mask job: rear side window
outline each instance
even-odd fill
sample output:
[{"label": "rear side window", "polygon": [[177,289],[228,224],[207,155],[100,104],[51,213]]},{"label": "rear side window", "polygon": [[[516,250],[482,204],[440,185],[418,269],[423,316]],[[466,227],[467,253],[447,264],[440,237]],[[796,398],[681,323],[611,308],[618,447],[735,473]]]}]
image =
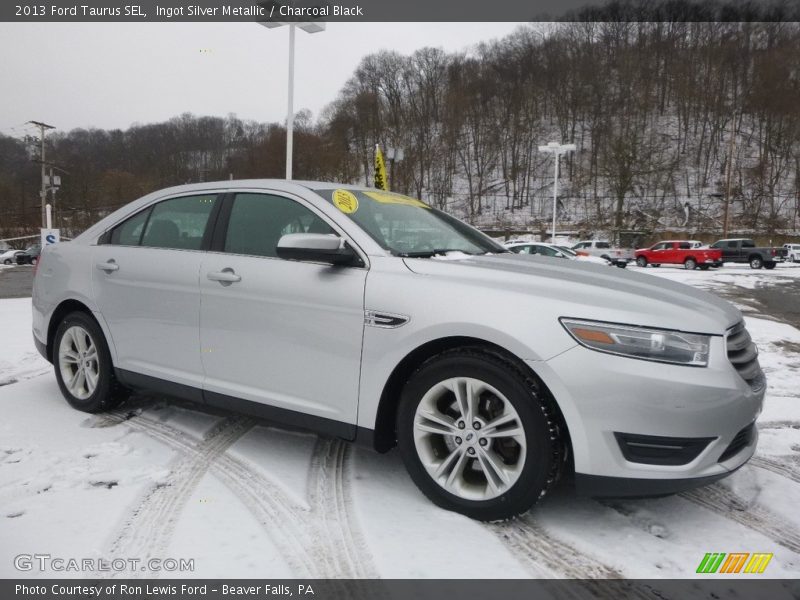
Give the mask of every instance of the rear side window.
[{"label": "rear side window", "polygon": [[109,241],[110,244],[117,245],[136,246],[140,244],[142,234],[149,215],[151,211],[151,207],[131,217],[113,229]]},{"label": "rear side window", "polygon": [[611,245],[607,242],[597,242],[594,246],[598,249],[609,249]]},{"label": "rear side window", "polygon": [[679,245],[679,249],[691,249],[692,245],[688,242],[681,242]]},{"label": "rear side window", "polygon": [[216,195],[207,195],[189,196],[176,198],[164,201],[154,206],[146,225],[141,241],[142,246],[150,247],[195,250],[201,249],[203,237],[216,199]]},{"label": "rear side window", "polygon": [[224,247],[225,252],[254,256],[277,257],[277,243],[284,234],[298,233],[336,234],[334,230],[323,220],[309,209],[295,201],[288,198],[266,194],[239,194],[235,197],[231,210]]},{"label": "rear side window", "polygon": [[756,247],[755,241],[751,240],[743,240],[742,243],[742,247],[745,248],[751,248]]}]

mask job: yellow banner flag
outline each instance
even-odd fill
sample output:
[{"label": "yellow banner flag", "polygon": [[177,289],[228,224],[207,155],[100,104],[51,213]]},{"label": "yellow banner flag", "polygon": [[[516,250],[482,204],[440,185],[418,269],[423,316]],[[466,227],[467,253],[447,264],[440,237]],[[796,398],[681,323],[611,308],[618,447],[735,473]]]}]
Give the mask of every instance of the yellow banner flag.
[{"label": "yellow banner flag", "polygon": [[375,187],[381,190],[388,191],[389,189],[385,164],[383,154],[378,144],[376,144],[375,151],[375,168],[374,183]]}]

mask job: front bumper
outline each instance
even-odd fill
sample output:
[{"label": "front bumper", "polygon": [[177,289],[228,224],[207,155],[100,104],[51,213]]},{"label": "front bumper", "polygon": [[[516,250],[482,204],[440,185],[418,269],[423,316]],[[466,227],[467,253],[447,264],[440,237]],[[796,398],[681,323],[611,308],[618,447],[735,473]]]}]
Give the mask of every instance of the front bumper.
[{"label": "front bumper", "polygon": [[[706,484],[729,474],[744,464],[754,453],[757,441],[756,431],[741,444],[741,433],[755,421],[761,410],[766,385],[752,386],[742,378],[728,359],[724,337],[713,337],[709,366],[701,368],[665,364],[608,355],[577,346],[545,362],[529,362],[530,366],[543,380],[553,394],[563,413],[569,430],[575,466],[576,485],[579,491],[599,495],[660,495]],[[635,462],[625,457],[619,435],[704,440],[701,449],[682,464]]]}]

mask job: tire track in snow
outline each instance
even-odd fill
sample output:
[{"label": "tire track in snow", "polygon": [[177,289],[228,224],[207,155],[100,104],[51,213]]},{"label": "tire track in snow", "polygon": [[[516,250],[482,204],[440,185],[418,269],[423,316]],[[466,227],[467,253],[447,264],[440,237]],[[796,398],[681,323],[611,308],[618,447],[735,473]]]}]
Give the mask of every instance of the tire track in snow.
[{"label": "tire track in snow", "polygon": [[774,542],[800,555],[800,535],[796,531],[796,526],[776,514],[757,504],[748,504],[720,484],[716,483],[698,489],[680,493],[679,496],[718,515],[738,523],[769,538]]},{"label": "tire track in snow", "polygon": [[[222,421],[213,427],[191,452],[183,452],[170,466],[171,475],[167,483],[154,485],[141,497],[138,505],[131,513],[109,547],[110,556],[128,557],[163,556],[168,547],[178,520],[199,483],[217,457],[226,452],[228,448],[253,427],[256,421],[242,417],[232,417]],[[128,573],[136,577],[143,573]]]},{"label": "tire track in snow", "polygon": [[[309,489],[311,493],[311,508],[300,506],[281,489],[244,460],[225,454],[218,455],[210,466],[210,472],[229,488],[259,522],[270,536],[296,576],[323,578],[342,577],[351,578],[378,577],[355,519],[349,514],[352,503],[348,473],[349,444],[341,441],[320,439],[315,447],[309,479]],[[146,434],[187,455],[197,455],[196,440],[189,435],[169,425],[142,418],[132,418],[128,415],[106,415],[107,423],[124,423],[134,429]],[[323,531],[319,531],[319,522],[323,522]]]},{"label": "tire track in snow", "polygon": [[[238,459],[225,454],[218,457],[211,467],[211,473],[221,481],[231,491],[267,532],[293,572],[306,577],[314,577],[316,557],[306,551],[305,516],[292,500],[277,486],[259,475]],[[164,423],[141,418],[133,419],[120,416],[106,416],[110,423],[117,418],[131,428],[161,442],[179,452],[191,456],[197,456],[197,440],[182,431]]]},{"label": "tire track in snow", "polygon": [[349,443],[337,439],[319,437],[315,446],[308,477],[308,486],[312,513],[325,532],[321,537],[332,551],[325,553],[334,560],[328,567],[328,577],[373,578],[378,576],[367,549],[367,544],[361,533],[357,520],[351,515],[353,502],[351,485],[349,476],[351,448]]},{"label": "tire track in snow", "polygon": [[[592,558],[567,543],[548,534],[531,516],[527,515],[506,521],[484,524],[536,578],[591,579],[606,579],[621,580],[625,577],[614,568]],[[584,581],[582,587],[562,582],[557,579],[543,579],[539,582],[555,597],[618,600],[621,596],[643,600],[662,600],[663,596],[658,591],[627,584],[623,581],[619,581],[619,585],[611,586]]]},{"label": "tire track in snow", "polygon": [[614,569],[586,556],[568,544],[549,535],[528,515],[506,521],[485,524],[534,576],[547,577],[619,579],[623,576]]},{"label": "tire track in snow", "polygon": [[800,466],[797,462],[790,459],[785,459],[771,458],[760,456],[753,456],[748,463],[748,464],[761,469],[767,470],[782,476],[795,482],[800,484]]}]

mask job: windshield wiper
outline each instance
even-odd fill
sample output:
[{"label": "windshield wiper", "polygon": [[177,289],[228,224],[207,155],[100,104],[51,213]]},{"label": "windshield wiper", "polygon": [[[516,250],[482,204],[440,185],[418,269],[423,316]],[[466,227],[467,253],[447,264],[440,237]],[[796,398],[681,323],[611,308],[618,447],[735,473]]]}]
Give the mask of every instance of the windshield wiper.
[{"label": "windshield wiper", "polygon": [[446,248],[444,249],[435,249],[427,251],[409,252],[399,253],[398,256],[408,258],[429,258],[438,255],[446,254],[449,252],[458,252],[469,255],[473,255],[473,253],[464,251],[463,249]]}]

